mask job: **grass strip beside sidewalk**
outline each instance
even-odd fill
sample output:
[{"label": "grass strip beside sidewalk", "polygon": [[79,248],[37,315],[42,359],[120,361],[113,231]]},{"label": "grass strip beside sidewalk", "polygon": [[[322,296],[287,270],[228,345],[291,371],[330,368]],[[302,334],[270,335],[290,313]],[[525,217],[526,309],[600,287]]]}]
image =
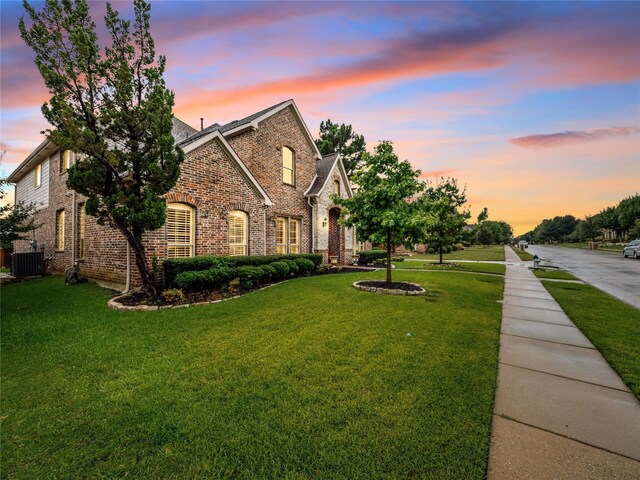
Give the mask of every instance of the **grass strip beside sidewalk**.
[{"label": "grass strip beside sidewalk", "polygon": [[640,399],[640,310],[628,305],[589,285],[568,283],[542,282],[546,288],[576,325],[602,354],[634,394]]}]

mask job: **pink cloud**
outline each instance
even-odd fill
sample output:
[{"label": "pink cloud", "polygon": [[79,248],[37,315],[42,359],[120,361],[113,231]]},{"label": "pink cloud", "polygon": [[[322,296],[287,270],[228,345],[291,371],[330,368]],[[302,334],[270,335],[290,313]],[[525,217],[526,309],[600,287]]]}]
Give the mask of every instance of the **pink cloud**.
[{"label": "pink cloud", "polygon": [[439,177],[447,177],[458,171],[455,169],[443,169],[445,170],[440,170],[424,171],[421,173],[420,178],[424,179],[428,178]]},{"label": "pink cloud", "polygon": [[640,134],[640,128],[634,127],[612,127],[614,128],[598,129],[587,131],[570,131],[548,134],[532,135],[523,137],[513,138],[509,140],[512,144],[526,148],[547,148],[559,146],[593,141],[613,137],[628,136],[634,134]]}]

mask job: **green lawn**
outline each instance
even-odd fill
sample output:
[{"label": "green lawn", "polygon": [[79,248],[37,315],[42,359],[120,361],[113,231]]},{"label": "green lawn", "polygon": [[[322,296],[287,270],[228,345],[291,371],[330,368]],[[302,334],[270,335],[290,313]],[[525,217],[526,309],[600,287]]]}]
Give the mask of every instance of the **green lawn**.
[{"label": "green lawn", "polygon": [[640,400],[640,311],[612,297],[589,285],[552,282],[543,282],[546,288],[561,306],[576,325],[589,339],[616,371],[631,390]]},{"label": "green lawn", "polygon": [[[505,261],[504,246],[500,245],[494,245],[486,248],[481,246],[467,247],[463,250],[456,251],[446,254],[443,253],[443,260],[466,260],[489,261]],[[410,258],[418,259],[435,260],[439,260],[439,254],[435,253],[436,254],[422,254],[414,255]]]},{"label": "green lawn", "polygon": [[549,270],[531,269],[536,277],[544,279],[550,279],[573,280],[581,280],[569,273],[562,270]]},{"label": "green lawn", "polygon": [[393,263],[397,269],[416,269],[420,270],[449,271],[470,272],[489,273],[499,275],[504,275],[506,268],[504,264],[477,263],[455,263],[455,261],[448,262],[441,265],[431,261],[427,262],[419,261],[404,261],[402,262],[393,262]]},{"label": "green lawn", "polygon": [[533,259],[533,255],[532,255],[526,251],[523,251],[518,248],[511,246],[513,247],[511,247],[521,260],[526,261],[532,260]]},{"label": "green lawn", "polygon": [[383,278],[384,272],[331,275],[298,279],[219,304],[149,312],[123,312],[106,309],[109,292],[89,283],[66,287],[59,276],[2,287],[1,416],[2,478],[254,478],[388,478],[481,479],[485,476],[496,378],[503,279],[496,276],[394,271],[394,280],[418,281],[431,293],[428,297],[390,297],[357,291],[350,285],[358,278]]}]

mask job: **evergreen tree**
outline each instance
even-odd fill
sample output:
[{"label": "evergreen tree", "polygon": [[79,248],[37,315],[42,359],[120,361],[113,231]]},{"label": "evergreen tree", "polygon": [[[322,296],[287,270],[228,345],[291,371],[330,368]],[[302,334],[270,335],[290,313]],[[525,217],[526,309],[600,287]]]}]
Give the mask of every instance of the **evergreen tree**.
[{"label": "evergreen tree", "polygon": [[321,122],[320,127],[320,137],[315,140],[317,146],[322,155],[327,155],[336,152],[340,154],[348,176],[351,178],[354,172],[362,166],[363,155],[366,151],[366,144],[363,136],[356,134],[353,130],[351,125],[341,124],[335,124],[329,119],[325,122]]},{"label": "evergreen tree", "polygon": [[[12,248],[14,241],[27,238],[25,234],[37,228],[34,222],[35,205],[20,202],[14,205],[7,204],[0,206],[0,248]],[[0,178],[0,200],[4,199],[6,195],[5,189],[7,182],[5,178]]]},{"label": "evergreen tree", "polygon": [[143,243],[143,234],[161,227],[166,221],[166,205],[162,195],[169,191],[177,181],[184,154],[175,144],[172,134],[172,110],[175,95],[166,88],[164,80],[165,56],[156,57],[153,39],[150,32],[150,5],[143,0],[134,0],[134,22],[126,21],[108,3],[105,22],[112,43],[102,51],[98,46],[96,26],[90,16],[87,0],[46,0],[43,10],[37,11],[25,0],[24,7],[31,21],[30,28],[22,18],[19,25],[22,38],[35,53],[35,62],[52,98],[42,106],[42,112],[53,128],[45,131],[49,139],[62,149],[70,149],[80,154],[76,163],[68,170],[68,187],[87,197],[86,212],[96,217],[99,224],[111,225],[122,233],[135,253],[136,264],[145,290],[153,296],[157,293]]}]

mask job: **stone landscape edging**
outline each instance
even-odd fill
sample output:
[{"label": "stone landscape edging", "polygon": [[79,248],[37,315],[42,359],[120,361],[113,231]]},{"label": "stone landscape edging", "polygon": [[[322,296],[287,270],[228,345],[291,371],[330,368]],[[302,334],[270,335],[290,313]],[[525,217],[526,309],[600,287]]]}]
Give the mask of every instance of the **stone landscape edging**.
[{"label": "stone landscape edging", "polygon": [[421,296],[427,294],[426,290],[420,285],[415,283],[407,282],[400,282],[420,288],[420,290],[411,290],[391,289],[375,287],[360,285],[360,282],[369,282],[372,280],[363,280],[361,281],[357,281],[352,284],[354,288],[358,289],[358,290],[387,295],[412,296]]},{"label": "stone landscape edging", "polygon": [[112,298],[108,302],[107,306],[112,309],[130,311],[155,311],[167,309],[186,308],[193,306],[197,306],[220,303],[226,301],[237,299],[248,294],[269,288],[290,281],[291,279],[286,280],[268,285],[255,290],[250,291],[243,294],[211,301],[197,302],[174,305],[126,305],[120,304],[117,300],[124,298],[130,295],[130,293],[122,294]]}]

